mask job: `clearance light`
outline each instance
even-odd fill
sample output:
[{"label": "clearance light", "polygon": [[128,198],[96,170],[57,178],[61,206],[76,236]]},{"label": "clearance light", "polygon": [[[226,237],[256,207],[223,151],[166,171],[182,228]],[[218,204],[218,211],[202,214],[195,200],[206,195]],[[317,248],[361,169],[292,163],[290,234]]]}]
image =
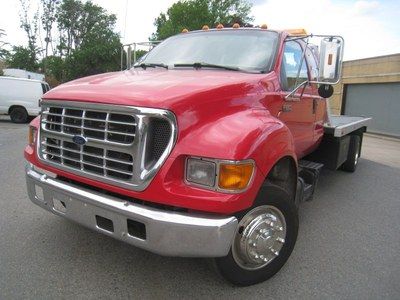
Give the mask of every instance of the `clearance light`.
[{"label": "clearance light", "polygon": [[218,185],[220,189],[222,189],[234,191],[246,189],[248,185],[252,176],[254,167],[252,163],[244,163],[242,164],[220,164],[219,175],[219,180]]},{"label": "clearance light", "polygon": [[204,25],[202,28],[202,30],[209,30],[209,26],[208,25]]},{"label": "clearance light", "polygon": [[286,31],[290,34],[288,35],[295,36],[306,36],[307,34],[306,30],[304,29],[286,29],[288,30],[284,30]]},{"label": "clearance light", "polygon": [[218,29],[222,29],[225,27],[221,24],[222,23],[218,24],[216,28]]},{"label": "clearance light", "polygon": [[262,24],[260,28],[262,29],[266,29],[264,30],[268,29],[268,28],[267,24]]},{"label": "clearance light", "polygon": [[190,31],[188,29],[184,28],[182,31],[182,33],[188,33]]},{"label": "clearance light", "polygon": [[240,28],[240,24],[236,23],[234,24],[233,24],[232,28],[236,29]]},{"label": "clearance light", "polygon": [[28,144],[31,145],[31,146],[35,144],[36,140],[36,135],[37,129],[35,127],[31,126],[29,126],[28,133]]}]

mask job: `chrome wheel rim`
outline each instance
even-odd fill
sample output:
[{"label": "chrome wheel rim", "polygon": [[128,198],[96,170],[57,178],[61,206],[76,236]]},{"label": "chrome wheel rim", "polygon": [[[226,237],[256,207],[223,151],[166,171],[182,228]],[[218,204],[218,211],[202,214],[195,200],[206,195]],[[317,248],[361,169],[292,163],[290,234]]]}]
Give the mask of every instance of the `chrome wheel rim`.
[{"label": "chrome wheel rim", "polygon": [[238,227],[232,247],[232,251],[233,257],[236,262],[241,268],[249,270],[256,270],[264,267],[273,261],[279,254],[285,242],[286,234],[286,222],[283,214],[278,208],[268,205],[263,205],[255,208],[246,214],[239,223]]},{"label": "chrome wheel rim", "polygon": [[357,150],[355,154],[354,165],[357,165],[359,157],[359,151]]}]

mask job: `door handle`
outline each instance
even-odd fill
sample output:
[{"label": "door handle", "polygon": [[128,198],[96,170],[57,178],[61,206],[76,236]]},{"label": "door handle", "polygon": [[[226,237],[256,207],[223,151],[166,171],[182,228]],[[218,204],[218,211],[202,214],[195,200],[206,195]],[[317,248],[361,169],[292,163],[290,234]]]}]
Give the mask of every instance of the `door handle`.
[{"label": "door handle", "polygon": [[291,112],[292,110],[292,105],[290,104],[284,104],[282,107],[282,112]]},{"label": "door handle", "polygon": [[319,100],[316,98],[313,99],[312,112],[314,114],[316,114],[318,103],[317,101]]}]

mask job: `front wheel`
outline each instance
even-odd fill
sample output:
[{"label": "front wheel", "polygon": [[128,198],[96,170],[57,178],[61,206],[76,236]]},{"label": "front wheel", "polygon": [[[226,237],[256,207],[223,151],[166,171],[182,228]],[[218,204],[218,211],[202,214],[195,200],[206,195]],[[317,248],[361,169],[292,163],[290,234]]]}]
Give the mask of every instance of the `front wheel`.
[{"label": "front wheel", "polygon": [[215,262],[218,270],[223,277],[235,285],[246,286],[258,283],[267,280],[279,271],[288,259],[293,249],[296,242],[298,231],[298,219],[297,210],[294,201],[290,198],[288,193],[278,187],[270,186],[266,192],[261,192],[257,198],[254,206],[243,215],[239,222],[238,226],[230,252],[226,257],[216,258]]}]

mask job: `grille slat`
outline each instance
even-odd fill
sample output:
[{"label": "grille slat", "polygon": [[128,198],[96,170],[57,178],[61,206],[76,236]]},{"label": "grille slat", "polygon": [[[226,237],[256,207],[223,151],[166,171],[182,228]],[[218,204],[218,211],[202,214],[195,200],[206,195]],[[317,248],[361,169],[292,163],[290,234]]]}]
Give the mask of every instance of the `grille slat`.
[{"label": "grille slat", "polygon": [[[135,121],[135,123],[118,121],[113,120],[109,120],[108,122],[122,125],[132,125],[136,126],[137,125]],[[64,115],[60,114],[56,114],[47,112],[43,112],[43,115],[48,116],[61,117]],[[85,120],[90,121],[104,121],[103,119],[99,119],[87,117],[85,117]],[[82,119],[81,117],[73,116],[68,115],[68,116],[65,117],[77,119]]]},{"label": "grille slat", "polygon": [[128,172],[113,168],[103,166],[105,165],[103,164],[96,164],[89,162],[86,160],[79,159],[73,158],[67,155],[63,154],[55,154],[44,150],[43,153],[46,154],[53,156],[56,156],[63,159],[84,165],[88,165],[94,167],[103,168],[107,170],[108,171],[110,171],[132,176],[133,174],[132,172]]},{"label": "grille slat", "polygon": [[62,101],[43,101],[42,105],[41,122],[38,144],[38,155],[43,162],[73,173],[119,186],[141,191],[148,185],[158,169],[166,158],[165,150],[171,151],[175,136],[175,127],[176,121],[172,113],[164,110],[107,105]]},{"label": "grille slat", "polygon": [[[64,124],[63,127],[69,127],[73,128],[86,130],[93,131],[101,132],[105,132],[105,131],[104,129],[98,129],[94,127],[90,127],[80,126],[68,124]],[[135,134],[131,133],[124,133],[116,131],[108,130],[106,130],[107,133],[110,134],[115,134],[122,135],[126,136],[135,137]],[[47,121],[47,124],[54,125],[60,125],[60,124],[55,122],[49,121]],[[65,133],[65,130],[64,131]]]},{"label": "grille slat", "polygon": [[58,146],[46,143],[47,142],[43,142],[42,145],[47,147],[49,148],[53,148],[59,150],[64,150],[75,153],[80,154],[82,153],[83,155],[93,157],[93,158],[104,159],[108,161],[119,163],[121,164],[132,165],[132,162],[124,161],[109,157],[92,154],[89,152],[83,152],[69,148],[61,147],[63,146]]}]

